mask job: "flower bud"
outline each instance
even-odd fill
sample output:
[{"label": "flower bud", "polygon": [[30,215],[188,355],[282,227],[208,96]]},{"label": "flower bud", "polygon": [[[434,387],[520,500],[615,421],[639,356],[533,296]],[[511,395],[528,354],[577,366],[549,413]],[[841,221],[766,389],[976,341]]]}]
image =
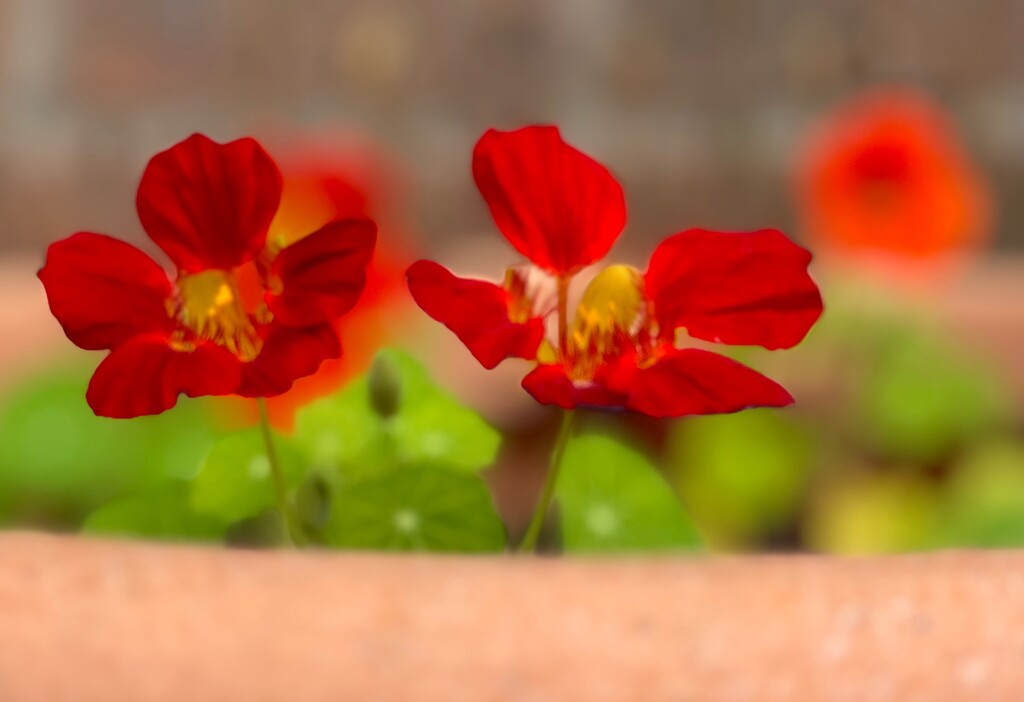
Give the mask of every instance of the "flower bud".
[{"label": "flower bud", "polygon": [[401,371],[392,354],[386,351],[382,351],[375,357],[370,370],[368,379],[370,404],[374,411],[382,418],[386,419],[392,417],[399,411],[401,403],[402,385]]}]

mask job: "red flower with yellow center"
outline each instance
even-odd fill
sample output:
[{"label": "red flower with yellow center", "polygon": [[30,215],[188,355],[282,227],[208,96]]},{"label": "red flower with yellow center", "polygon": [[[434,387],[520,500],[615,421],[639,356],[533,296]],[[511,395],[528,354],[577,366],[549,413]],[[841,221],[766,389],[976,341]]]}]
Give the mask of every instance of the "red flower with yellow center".
[{"label": "red flower with yellow center", "polygon": [[923,96],[909,91],[890,89],[869,92],[840,106],[821,120],[807,141],[798,164],[798,197],[808,233],[845,252],[888,253],[918,260],[961,251],[976,246],[987,233],[990,217],[989,195],[983,178],[971,162],[941,109]]},{"label": "red flower with yellow center", "polygon": [[[523,379],[523,387],[539,402],[569,409],[580,406],[633,410],[657,417],[733,412],[751,406],[785,406],[794,400],[784,388],[748,367],[719,354],[696,348],[676,348],[681,329],[697,340],[783,349],[799,343],[823,311],[818,289],[806,270],[812,256],[774,229],[734,234],[693,229],[670,236],[657,247],[645,273],[626,265],[612,265],[599,272],[586,287],[572,321],[567,310],[568,286],[575,273],[604,257],[626,225],[623,190],[605,167],[564,142],[556,127],[529,127],[511,132],[488,131],[475,146],[472,173],[500,231],[519,252],[556,280],[555,304],[545,301],[529,268],[509,268],[503,285],[458,277],[435,262],[418,260],[406,274],[414,299],[428,315],[450,328],[488,370],[510,356],[537,361],[537,366]],[[558,316],[558,339],[547,342],[545,318],[553,312]]]},{"label": "red flower with yellow center", "polygon": [[45,266],[39,271],[52,311],[70,340],[83,349],[111,351],[95,371],[86,396],[96,415],[126,417],[160,413],[174,405],[180,393],[191,396],[234,394],[249,397],[273,396],[288,390],[295,379],[314,373],[323,361],[342,353],[333,322],[354,306],[365,284],[365,271],[376,241],[376,225],[368,219],[334,220],[292,245],[283,247],[267,241],[267,232],[281,197],[282,179],[276,165],[256,141],[247,137],[223,145],[197,134],[150,159],[140,182],[136,202],[140,221],[152,241],[168,256],[177,271],[172,280],[158,263],[134,246],[101,234],[80,232],[49,246]]}]

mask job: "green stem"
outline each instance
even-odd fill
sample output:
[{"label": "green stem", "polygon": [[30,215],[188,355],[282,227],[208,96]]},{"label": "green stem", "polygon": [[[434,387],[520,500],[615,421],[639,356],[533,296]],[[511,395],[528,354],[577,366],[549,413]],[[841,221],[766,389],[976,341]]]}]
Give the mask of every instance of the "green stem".
[{"label": "green stem", "polygon": [[558,277],[557,282],[557,306],[559,354],[563,359],[566,355],[568,343],[568,290],[571,279],[571,275],[563,275]]},{"label": "green stem", "polygon": [[575,412],[571,410],[564,412],[560,429],[551,456],[550,464],[539,501],[530,523],[519,547],[519,553],[529,553],[535,550],[541,532],[554,494],[565,450],[572,428]]},{"label": "green stem", "polygon": [[295,546],[295,539],[293,533],[293,521],[287,498],[287,490],[283,472],[274,441],[265,399],[257,398],[259,413],[260,425],[265,446],[266,456],[269,463],[278,511],[284,523],[286,540],[289,546]]}]

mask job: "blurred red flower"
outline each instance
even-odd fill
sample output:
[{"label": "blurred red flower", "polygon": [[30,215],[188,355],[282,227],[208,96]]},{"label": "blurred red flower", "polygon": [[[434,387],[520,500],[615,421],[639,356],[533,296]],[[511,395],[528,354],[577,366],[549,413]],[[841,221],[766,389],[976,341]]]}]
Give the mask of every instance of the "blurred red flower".
[{"label": "blurred red flower", "polygon": [[333,321],[353,308],[364,288],[366,269],[376,241],[376,224],[367,218],[334,219],[296,243],[268,240],[267,233],[281,198],[281,176],[275,164],[255,139],[245,138],[221,145],[198,133],[150,159],[137,193],[137,210],[145,231],[177,269],[173,281],[159,264],[134,246],[101,234],[81,232],[51,245],[39,276],[46,289],[50,308],[71,341],[85,349],[111,351],[95,371],[86,396],[96,415],[126,417],[159,413],[175,405],[179,393],[191,396],[236,394],[247,397],[273,396],[289,389],[295,379],[313,373],[325,359],[339,357],[341,350]]},{"label": "blurred red flower", "polygon": [[[538,402],[569,408],[584,406],[632,410],[657,417],[730,412],[753,406],[785,406],[793,401],[787,390],[751,369],[724,356],[701,349],[676,347],[676,331],[684,327],[693,338],[728,344],[752,344],[774,349],[797,345],[823,310],[818,289],[807,273],[810,254],[773,229],[733,234],[692,229],[670,236],[656,248],[645,274],[624,264],[604,268],[587,286],[571,323],[565,310],[569,279],[583,267],[604,258],[626,224],[622,188],[605,167],[564,142],[556,127],[530,127],[511,132],[488,131],[477,144],[473,156],[473,175],[503,236],[538,268],[556,277],[557,304],[542,293],[530,268],[509,268],[503,285],[460,278],[433,261],[417,261],[406,272],[413,299],[430,316],[452,330],[484,367],[491,369],[508,356],[534,360],[539,364],[523,379],[523,386]],[[557,344],[545,340],[545,318],[554,311],[560,320]]]},{"label": "blurred red flower", "polygon": [[940,107],[925,97],[909,91],[891,89],[871,92],[845,103],[824,117],[811,134],[798,160],[798,202],[808,233],[825,245],[847,252],[892,254],[917,260],[962,252],[976,246],[987,235],[990,222],[990,200],[985,181],[968,158]]},{"label": "blurred red flower", "polygon": [[281,144],[279,161],[284,180],[281,204],[271,224],[268,239],[286,244],[295,242],[328,221],[336,219],[367,218],[376,221],[381,230],[374,256],[367,268],[366,286],[359,305],[335,322],[335,330],[346,340],[344,356],[325,361],[316,373],[297,380],[289,391],[269,399],[267,404],[272,422],[283,430],[291,427],[296,410],[311,401],[337,390],[350,378],[367,367],[378,350],[391,339],[410,303],[405,285],[404,272],[410,260],[408,228],[400,218],[401,204],[404,200],[401,174],[386,153],[357,136],[329,131]]}]

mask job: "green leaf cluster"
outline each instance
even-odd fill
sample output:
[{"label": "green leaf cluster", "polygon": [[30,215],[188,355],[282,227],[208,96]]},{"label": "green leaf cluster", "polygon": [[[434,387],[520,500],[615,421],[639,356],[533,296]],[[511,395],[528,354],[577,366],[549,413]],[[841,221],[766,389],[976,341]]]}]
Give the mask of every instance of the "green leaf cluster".
[{"label": "green leaf cluster", "polygon": [[898,459],[925,463],[940,459],[949,452],[975,442],[993,429],[1007,425],[1011,420],[1010,404],[1001,385],[989,368],[957,351],[941,339],[911,328],[895,331],[879,351],[854,400],[854,424],[870,449]]},{"label": "green leaf cluster", "polygon": [[80,528],[94,511],[106,505],[153,491],[162,492],[167,485],[183,488],[194,477],[215,438],[207,403],[201,401],[185,402],[162,415],[127,421],[96,417],[83,400],[91,369],[70,364],[57,371],[51,370],[28,377],[5,394],[0,411],[0,523],[67,529]]},{"label": "green leaf cluster", "polygon": [[735,414],[686,418],[675,425],[669,435],[667,468],[684,501],[692,507],[694,517],[703,527],[710,544],[717,548],[742,549],[754,547],[770,539],[781,539],[796,518],[807,489],[818,448],[811,432],[783,413],[769,409],[754,409]]},{"label": "green leaf cluster", "polygon": [[[303,544],[348,549],[482,553],[503,551],[508,543],[483,473],[496,459],[502,437],[485,420],[434,384],[425,369],[406,353],[388,350],[379,355],[370,371],[339,392],[299,410],[292,435],[275,434],[273,438],[292,520],[285,524],[278,510],[274,476],[259,427],[228,433],[214,431],[209,402],[185,400],[166,414],[127,421],[97,418],[83,401],[89,373],[85,368],[30,379],[0,406],[0,515],[10,523],[81,529],[89,533],[164,539],[209,540],[266,547],[294,540]],[[568,442],[557,488],[555,513],[562,547],[568,552],[657,551],[694,548],[702,542],[674,492],[646,455],[602,423]]]},{"label": "green leaf cluster", "polygon": [[[291,437],[274,436],[291,510],[297,516],[291,530],[305,543],[344,548],[478,552],[501,551],[505,545],[504,529],[480,471],[493,463],[500,445],[500,435],[483,419],[433,383],[424,368],[405,352],[389,350],[380,353],[369,373],[353,381],[343,391],[305,407],[297,414],[295,432]],[[223,521],[240,540],[250,544],[262,534],[275,541],[274,529],[268,529],[265,515],[275,509],[276,500],[270,465],[259,430],[253,429],[227,436],[212,448],[192,486],[190,508]]]}]

